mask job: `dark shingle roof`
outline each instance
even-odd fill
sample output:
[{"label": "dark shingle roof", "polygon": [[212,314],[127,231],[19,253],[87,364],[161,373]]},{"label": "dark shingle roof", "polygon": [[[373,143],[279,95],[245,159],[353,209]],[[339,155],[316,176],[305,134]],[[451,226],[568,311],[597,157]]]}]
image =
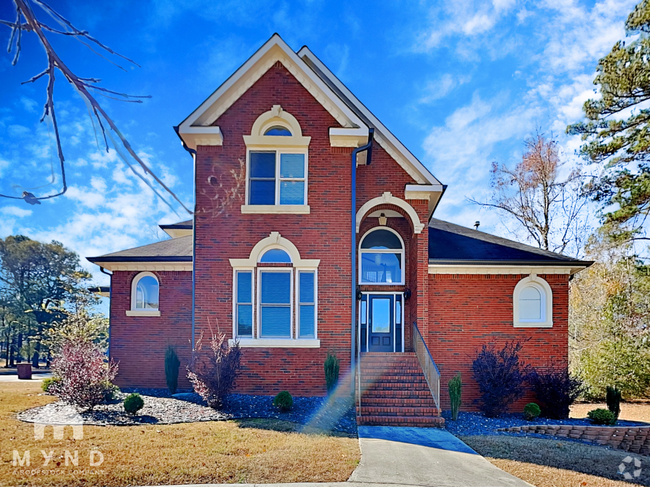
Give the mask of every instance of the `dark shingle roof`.
[{"label": "dark shingle roof", "polygon": [[143,246],[95,257],[89,257],[86,259],[93,263],[112,262],[126,262],[130,261],[137,262],[150,261],[155,262],[178,261],[192,261],[192,247],[193,241],[191,235],[187,236],[170,239]]},{"label": "dark shingle roof", "polygon": [[163,230],[170,229],[192,229],[193,224],[193,220],[188,220],[186,221],[180,222],[172,224],[162,224],[158,226]]},{"label": "dark shingle roof", "polygon": [[589,266],[592,262],[579,260],[556,253],[534,247],[440,220],[432,218],[429,224],[429,264],[516,264],[539,265],[566,265]]}]

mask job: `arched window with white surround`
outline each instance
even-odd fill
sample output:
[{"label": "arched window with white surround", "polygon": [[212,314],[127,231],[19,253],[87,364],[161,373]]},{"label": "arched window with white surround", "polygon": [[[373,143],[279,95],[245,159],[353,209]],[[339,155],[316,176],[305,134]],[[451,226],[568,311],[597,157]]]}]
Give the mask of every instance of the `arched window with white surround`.
[{"label": "arched window with white surround", "polygon": [[310,138],[302,135],[302,130],[296,118],[282,109],[281,105],[274,105],[269,111],[261,114],[253,124],[250,135],[243,136],[247,147],[246,194],[246,203],[242,208],[242,213],[309,213],[307,202],[308,186],[308,149]]},{"label": "arched window with white surround", "polygon": [[396,285],[404,284],[404,244],[398,233],[387,227],[379,227],[371,230],[365,234],[361,240],[359,254],[359,284]]},{"label": "arched window with white surround", "polygon": [[141,272],[133,278],[131,286],[131,300],[130,313],[128,310],[126,315],[135,316],[159,316],[159,282],[157,276],[150,272]]},{"label": "arched window with white surround", "polygon": [[252,250],[248,259],[229,259],[234,271],[233,316],[233,335],[243,347],[318,347],[320,343],[317,337],[317,270],[320,260],[302,259],[296,247],[288,240],[283,238],[276,232],[272,232],[270,236],[258,242]]},{"label": "arched window with white surround", "polygon": [[549,328],[553,326],[553,318],[552,291],[548,283],[543,279],[533,274],[521,280],[515,287],[513,295],[513,323],[514,327]]}]

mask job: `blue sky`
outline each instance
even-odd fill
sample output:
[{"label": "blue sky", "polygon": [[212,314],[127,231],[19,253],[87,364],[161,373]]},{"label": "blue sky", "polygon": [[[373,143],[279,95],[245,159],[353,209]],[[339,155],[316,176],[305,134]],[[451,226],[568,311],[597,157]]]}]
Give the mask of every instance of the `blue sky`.
[{"label": "blue sky", "polygon": [[[97,97],[138,152],[190,208],[192,203],[192,162],[173,129],[276,31],[295,50],[306,44],[448,188],[435,216],[468,226],[480,219],[481,230],[514,238],[516,229],[497,214],[468,203],[467,198],[482,200],[489,198],[489,171],[492,160],[513,165],[521,155],[524,139],[537,129],[558,135],[565,157],[572,160],[580,141],[563,135],[566,125],[580,119],[582,103],[592,95],[596,62],[624,35],[623,23],[636,2],[625,0],[594,2],[555,0],[529,2],[516,0],[415,2],[257,1],[159,0],[138,2],[119,0],[109,2],[56,0],[50,3],[57,11],[113,49],[142,65],[139,69],[118,58],[107,56],[127,69],[125,73],[72,39],[50,36],[59,54],[79,76],[101,78],[103,87],[131,94],[152,95],[142,104],[130,104]],[[21,201],[0,199],[0,238],[19,233],[41,240],[59,240],[83,256],[98,255],[156,241],[164,236],[156,225],[189,218],[177,204],[177,216],[130,173],[114,151],[107,153],[98,147],[86,108],[78,95],[58,76],[55,95],[67,166],[69,191],[34,208]],[[33,36],[25,35],[18,66],[11,66],[12,54],[0,53],[0,193],[20,195],[25,188],[39,195],[58,189],[60,180],[51,183],[57,164],[47,123],[38,123],[45,98],[45,81],[20,85],[45,68],[45,55]],[[14,20],[11,1],[0,2],[0,19]],[[101,285],[108,282],[96,267],[81,259]],[[9,29],[0,25],[0,44],[7,45]],[[43,12],[36,10],[40,19],[50,21]]]}]

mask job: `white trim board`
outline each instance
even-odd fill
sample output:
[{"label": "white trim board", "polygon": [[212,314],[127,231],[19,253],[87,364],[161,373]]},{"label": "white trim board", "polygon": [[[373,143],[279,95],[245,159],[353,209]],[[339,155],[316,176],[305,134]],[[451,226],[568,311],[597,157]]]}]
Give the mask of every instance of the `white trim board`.
[{"label": "white trim board", "polygon": [[429,264],[428,269],[428,274],[473,274],[477,275],[490,274],[496,275],[501,274],[506,275],[519,274],[523,275],[538,274],[556,274],[573,275],[588,266],[528,266],[506,265],[467,265],[445,264]]},{"label": "white trim board", "polygon": [[192,262],[149,262],[145,261],[139,262],[103,262],[99,261],[94,264],[111,271],[177,271],[192,272]]}]

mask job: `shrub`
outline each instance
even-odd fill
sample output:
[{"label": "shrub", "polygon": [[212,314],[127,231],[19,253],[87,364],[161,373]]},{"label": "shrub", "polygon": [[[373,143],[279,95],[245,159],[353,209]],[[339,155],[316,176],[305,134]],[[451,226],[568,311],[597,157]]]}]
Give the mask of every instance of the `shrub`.
[{"label": "shrub", "polygon": [[48,391],[64,401],[80,407],[90,409],[106,400],[107,395],[113,391],[112,381],[117,374],[118,366],[113,361],[108,362],[104,354],[96,344],[87,340],[67,340],[61,347],[59,352],[51,364],[55,380],[49,382]]},{"label": "shrub", "polygon": [[462,387],[461,373],[459,373],[448,382],[448,387],[451,405],[451,410],[452,420],[455,421],[458,419],[458,414],[461,403]]},{"label": "shrub", "polygon": [[165,370],[166,382],[169,393],[173,395],[176,393],[178,384],[178,377],[180,365],[180,362],[174,348],[170,345],[167,349],[165,355]]},{"label": "shrub", "polygon": [[616,423],[616,419],[613,413],[607,409],[600,408],[588,412],[588,417],[594,424],[601,425],[613,425]]},{"label": "shrub", "polygon": [[117,395],[120,391],[120,388],[116,385],[112,383],[109,381],[105,381],[104,386],[105,387],[104,400],[106,402],[116,399]]},{"label": "shrub", "polygon": [[60,379],[57,377],[49,377],[51,378],[47,378],[43,379],[41,387],[44,393],[54,394],[52,393],[54,392],[50,391],[50,388],[53,383],[60,382]]},{"label": "shrub", "polygon": [[324,363],[324,368],[326,383],[327,391],[328,393],[332,392],[335,388],[338,381],[339,375],[339,369],[340,367],[339,360],[335,354],[329,352]]},{"label": "shrub", "polygon": [[140,395],[136,393],[132,393],[127,396],[124,401],[123,405],[124,409],[128,414],[135,415],[138,411],[142,409],[144,405],[144,401]]},{"label": "shrub", "polygon": [[292,409],[293,403],[293,399],[291,395],[288,391],[282,391],[276,395],[273,401],[273,405],[283,412],[286,412]]},{"label": "shrub", "polygon": [[540,416],[541,412],[541,408],[535,403],[529,403],[524,407],[523,414],[524,418],[528,421],[531,421],[535,419]]},{"label": "shrub", "polygon": [[210,352],[201,354],[203,336],[198,339],[196,348],[193,352],[191,360],[187,368],[188,372],[188,378],[193,387],[194,391],[202,397],[210,407],[217,408],[222,405],[224,397],[230,392],[241,369],[241,350],[238,342],[230,346],[225,334],[220,333],[212,336],[210,343]]},{"label": "shrub", "polygon": [[541,403],[543,416],[554,419],[565,419],[569,417],[570,407],[580,394],[582,390],[582,382],[571,376],[566,368],[560,367],[558,368],[552,368],[542,371],[533,370],[529,375],[528,380],[538,401]]},{"label": "shrub", "polygon": [[501,350],[495,350],[494,344],[483,344],[472,364],[473,378],[478,383],[480,395],[478,401],[480,410],[488,417],[496,417],[506,413],[509,405],[522,397],[525,391],[524,384],[529,367],[521,364],[519,360],[519,353],[523,347],[522,342],[507,342]]},{"label": "shrub", "polygon": [[608,410],[612,412],[617,421],[620,414],[621,391],[615,387],[608,386],[606,390],[606,399]]}]

